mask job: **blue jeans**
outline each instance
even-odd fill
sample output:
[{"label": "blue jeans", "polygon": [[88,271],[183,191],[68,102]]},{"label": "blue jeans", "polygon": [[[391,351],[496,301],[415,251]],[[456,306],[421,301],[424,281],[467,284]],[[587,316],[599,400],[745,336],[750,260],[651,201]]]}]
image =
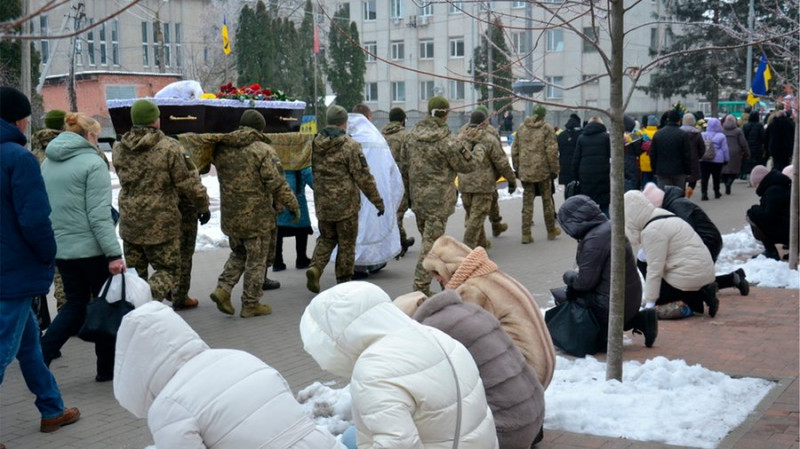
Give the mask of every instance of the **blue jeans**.
[{"label": "blue jeans", "polygon": [[35,404],[44,419],[54,418],[63,414],[64,404],[57,384],[53,375],[44,363],[39,336],[40,331],[37,319],[32,308],[32,296],[27,298],[5,299],[0,300],[0,385],[3,381],[5,370],[16,356],[25,381],[29,389],[36,397]]},{"label": "blue jeans", "polygon": [[357,449],[357,443],[356,430],[355,426],[350,426],[342,435],[341,443],[348,449]]}]

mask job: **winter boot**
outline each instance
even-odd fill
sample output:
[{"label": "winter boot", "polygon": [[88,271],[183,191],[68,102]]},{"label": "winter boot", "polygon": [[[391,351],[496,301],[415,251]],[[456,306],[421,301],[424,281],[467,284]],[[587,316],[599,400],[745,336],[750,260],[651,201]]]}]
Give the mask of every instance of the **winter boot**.
[{"label": "winter boot", "polygon": [[639,311],[633,318],[633,333],[643,334],[645,338],[645,347],[652,347],[658,333],[658,318],[656,310],[652,308]]},{"label": "winter boot", "polygon": [[241,310],[240,315],[241,318],[247,318],[251,317],[269,315],[272,311],[271,306],[263,304],[256,302],[251,303],[244,303]]},{"label": "winter boot", "polygon": [[715,282],[705,286],[701,290],[701,295],[704,301],[708,306],[708,313],[711,318],[715,317],[718,311],[719,307],[719,300],[716,295],[718,288]]},{"label": "winter boot", "polygon": [[548,231],[548,240],[555,240],[562,232],[560,228],[561,227],[555,226],[552,231]]},{"label": "winter boot", "polygon": [[492,231],[493,237],[499,237],[503,232],[507,231],[508,227],[509,226],[505,223],[501,222],[496,222],[498,223],[492,223]]},{"label": "winter boot", "polygon": [[279,289],[281,285],[280,282],[273,280],[270,279],[265,276],[264,282],[262,285],[262,290],[270,290]]},{"label": "winter boot", "polygon": [[311,267],[306,271],[307,283],[307,289],[314,293],[320,293],[320,278],[322,273],[319,269],[315,267]]},{"label": "winter boot", "polygon": [[736,270],[733,274],[734,286],[739,289],[741,296],[749,296],[750,287],[749,283],[746,278],[744,270],[740,268]]},{"label": "winter boot", "polygon": [[296,252],[297,256],[296,263],[296,269],[307,269],[310,265],[311,259],[306,256],[307,243],[308,239],[308,234],[296,235]]},{"label": "winter boot", "polygon": [[211,299],[216,303],[218,310],[226,314],[233,315],[235,311],[231,303],[230,294],[218,286],[210,296]]},{"label": "winter boot", "polygon": [[273,272],[277,272],[285,270],[286,268],[283,257],[283,237],[278,237],[276,241],[275,255],[275,259],[272,268]]},{"label": "winter boot", "polygon": [[521,243],[524,244],[534,243],[533,242],[534,240],[529,230],[527,233],[523,232],[522,237]]}]

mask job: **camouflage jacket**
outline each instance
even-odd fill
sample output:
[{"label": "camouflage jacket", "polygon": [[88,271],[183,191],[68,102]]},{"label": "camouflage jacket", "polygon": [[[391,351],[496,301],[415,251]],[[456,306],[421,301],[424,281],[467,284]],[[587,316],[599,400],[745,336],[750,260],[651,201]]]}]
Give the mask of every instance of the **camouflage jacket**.
[{"label": "camouflage jacket", "polygon": [[558,146],[554,129],[542,119],[537,119],[533,117],[527,117],[516,133],[512,146],[512,162],[517,178],[524,182],[542,182],[548,180],[559,172]]},{"label": "camouflage jacket", "polygon": [[457,192],[454,182],[457,172],[466,173],[478,168],[484,156],[482,146],[477,146],[471,150],[459,139],[454,136],[445,122],[435,117],[429,117],[417,123],[411,131],[411,135],[403,150],[406,160],[403,169],[408,172],[402,175],[408,178],[410,190],[410,206],[417,216],[424,219],[431,218],[445,219],[454,213],[457,197]]},{"label": "camouflage jacket", "polygon": [[267,137],[252,128],[242,127],[229,133],[221,140],[213,154],[212,162],[216,168],[220,185],[221,225],[222,230],[227,236],[235,238],[250,238],[268,235],[276,225],[277,214],[273,206],[276,198],[280,204],[286,204],[296,217],[300,210],[297,201],[280,168],[280,160],[267,142]]},{"label": "camouflage jacket", "polygon": [[484,156],[480,161],[480,168],[468,173],[458,173],[459,184],[458,189],[465,193],[492,193],[496,188],[496,182],[500,175],[513,182],[515,178],[506,154],[503,150],[498,139],[487,130],[487,126],[467,127],[460,132],[459,137],[473,148],[479,146],[483,148]]},{"label": "camouflage jacket", "polygon": [[31,139],[31,151],[38,160],[40,164],[44,161],[46,148],[49,143],[63,131],[59,130],[56,130],[48,128],[44,128],[34,133]]},{"label": "camouflage jacket", "polygon": [[404,145],[410,137],[410,132],[404,126],[397,122],[390,122],[382,128],[381,132],[388,144],[393,157],[401,174],[404,186],[404,199],[402,204],[407,204],[407,200],[409,193],[409,188],[407,176],[407,171],[401,166],[408,158],[403,154],[403,150],[406,146]]},{"label": "camouflage jacket", "polygon": [[359,143],[347,136],[344,130],[334,127],[327,127],[314,137],[312,152],[312,171],[314,182],[315,207],[317,218],[324,221],[339,221],[351,217],[360,211],[360,197],[359,190],[363,192],[369,201],[380,210],[384,209],[384,204]]},{"label": "camouflage jacket", "polygon": [[205,188],[187,167],[186,159],[189,158],[177,141],[168,137],[158,129],[147,127],[135,127],[121,138],[113,147],[113,163],[120,182],[119,203],[120,212],[119,233],[123,240],[140,245],[152,245],[162,243],[180,235],[179,195],[183,195],[193,203],[198,212],[207,212],[209,208],[209,199]]}]

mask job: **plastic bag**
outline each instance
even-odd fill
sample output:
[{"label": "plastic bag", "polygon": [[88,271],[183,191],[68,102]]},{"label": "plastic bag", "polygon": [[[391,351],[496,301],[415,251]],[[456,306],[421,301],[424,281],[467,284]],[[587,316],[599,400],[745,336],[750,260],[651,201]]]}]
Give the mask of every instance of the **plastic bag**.
[{"label": "plastic bag", "polygon": [[[139,276],[135,269],[129,267],[123,274],[125,278],[126,300],[138,307],[153,300],[151,290],[149,284]],[[121,276],[113,276],[106,297],[107,302],[112,303],[120,300],[122,295],[122,287]]]}]

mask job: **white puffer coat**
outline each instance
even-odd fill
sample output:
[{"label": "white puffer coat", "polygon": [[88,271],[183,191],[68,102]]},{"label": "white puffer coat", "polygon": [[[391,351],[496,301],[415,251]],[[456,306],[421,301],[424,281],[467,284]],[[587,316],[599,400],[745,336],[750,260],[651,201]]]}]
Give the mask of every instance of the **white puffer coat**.
[{"label": "white puffer coat", "polygon": [[646,254],[647,262],[647,272],[643,297],[645,302],[654,302],[659,298],[662,279],[675,288],[685,291],[697,291],[706,285],[715,281],[715,269],[711,255],[700,237],[688,223],[678,217],[655,220],[648,225],[648,221],[658,216],[673,215],[670,211],[654,207],[641,191],[627,191],[624,196],[625,208],[625,223],[626,235],[634,246],[640,245]]},{"label": "white puffer coat", "polygon": [[452,449],[457,420],[457,394],[454,370],[457,374],[461,400],[460,449],[490,449],[498,447],[493,418],[486,401],[483,385],[473,358],[463,345],[440,331],[417,323],[392,304],[387,294],[377,286],[366,282],[347,282],[318,294],[305,310],[300,323],[300,331],[305,349],[323,369],[335,375],[351,378],[352,409],[359,448]]},{"label": "white puffer coat", "polygon": [[146,417],[157,448],[170,449],[198,448],[232,449],[252,448],[291,449],[345,448],[326,430],[317,426],[309,416],[305,415],[280,373],[249,353],[236,350],[210,349],[196,333],[170,308],[158,302],[149,302],[126,315],[119,330],[117,341],[114,378],[114,394],[120,405],[139,418]]}]

